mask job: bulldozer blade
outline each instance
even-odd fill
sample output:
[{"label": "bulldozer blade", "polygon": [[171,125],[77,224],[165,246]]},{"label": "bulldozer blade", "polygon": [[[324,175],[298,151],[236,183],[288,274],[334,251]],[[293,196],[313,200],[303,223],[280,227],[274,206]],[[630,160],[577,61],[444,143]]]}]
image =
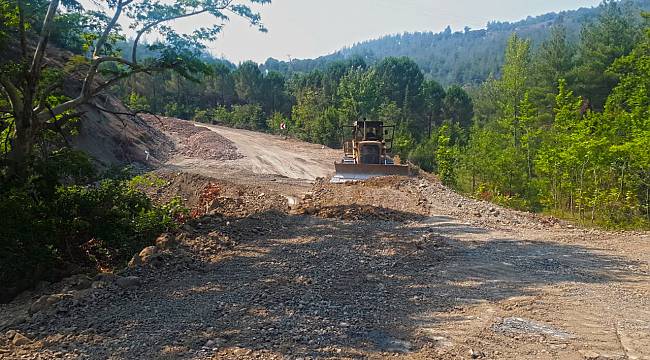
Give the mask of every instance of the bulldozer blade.
[{"label": "bulldozer blade", "polygon": [[335,183],[343,183],[351,181],[365,180],[371,178],[376,177],[396,175],[399,176],[407,176],[411,175],[409,167],[406,165],[396,165],[392,164],[388,165],[366,164],[355,164],[335,163],[335,167],[336,173],[330,182]]}]

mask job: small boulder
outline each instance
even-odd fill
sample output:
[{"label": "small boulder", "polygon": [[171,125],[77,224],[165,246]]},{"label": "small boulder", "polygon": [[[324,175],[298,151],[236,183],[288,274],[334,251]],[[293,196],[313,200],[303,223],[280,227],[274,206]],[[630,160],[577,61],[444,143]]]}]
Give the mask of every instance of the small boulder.
[{"label": "small boulder", "polygon": [[168,233],[164,233],[157,238],[155,242],[156,246],[160,249],[170,249],[176,247],[177,243],[176,239]]},{"label": "small boulder", "polygon": [[599,358],[600,358],[600,354],[591,350],[580,350],[578,351],[585,359],[590,360],[595,360]]},{"label": "small boulder", "polygon": [[18,346],[22,346],[31,343],[31,340],[18,332],[16,332],[13,337],[12,341],[13,345]]},{"label": "small boulder", "polygon": [[42,296],[33,303],[31,305],[29,309],[29,314],[32,315],[39,312],[43,311],[49,308],[64,298],[64,294],[56,294],[54,295],[46,295]]},{"label": "small boulder", "polygon": [[116,280],[116,283],[119,287],[124,288],[132,288],[139,287],[141,284],[141,280],[139,277],[135,276],[129,276],[125,277],[121,277]]},{"label": "small boulder", "polygon": [[92,281],[88,278],[79,278],[73,286],[73,289],[76,290],[84,290],[90,288],[92,285]]},{"label": "small boulder", "polygon": [[132,258],[128,263],[128,267],[132,269],[138,267],[142,265],[142,261],[139,255],[137,254],[132,257]]},{"label": "small boulder", "polygon": [[85,275],[73,275],[63,280],[62,282],[65,286],[64,287],[64,291],[77,290],[81,290],[86,289],[90,287],[92,283],[91,279]]},{"label": "small boulder", "polygon": [[480,351],[476,351],[472,349],[470,349],[469,352],[470,358],[475,359],[482,358],[486,355]]},{"label": "small boulder", "polygon": [[144,261],[146,258],[154,256],[158,254],[160,252],[159,251],[158,247],[154,246],[149,246],[145,248],[139,253],[140,258]]},{"label": "small boulder", "polygon": [[94,280],[97,281],[101,281],[106,283],[110,283],[115,282],[118,277],[118,276],[112,273],[100,273],[96,275]]}]

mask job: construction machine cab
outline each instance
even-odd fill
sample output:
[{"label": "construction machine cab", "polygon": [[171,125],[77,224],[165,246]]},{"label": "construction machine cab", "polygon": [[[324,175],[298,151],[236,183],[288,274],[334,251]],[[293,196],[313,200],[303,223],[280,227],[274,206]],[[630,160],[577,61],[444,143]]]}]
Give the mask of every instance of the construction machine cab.
[{"label": "construction machine cab", "polygon": [[380,121],[374,121],[360,120],[347,127],[351,129],[351,137],[344,141],[343,145],[344,153],[343,160],[339,163],[335,163],[336,174],[332,181],[335,182],[343,182],[351,180],[367,179],[367,178],[386,175],[408,175],[409,171],[408,166],[399,165],[395,165],[389,154],[392,148],[392,141],[394,134],[394,126],[388,126]]},{"label": "construction machine cab", "polygon": [[353,139],[357,141],[385,141],[385,136],[389,134],[389,131],[384,131],[385,128],[394,128],[394,126],[384,126],[383,122],[379,121],[368,121],[364,120],[355,122],[351,127],[354,130]]}]

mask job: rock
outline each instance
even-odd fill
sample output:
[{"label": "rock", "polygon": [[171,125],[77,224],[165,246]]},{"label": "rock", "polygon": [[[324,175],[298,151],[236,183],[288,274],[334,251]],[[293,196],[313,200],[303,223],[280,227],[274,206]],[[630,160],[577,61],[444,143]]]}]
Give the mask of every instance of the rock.
[{"label": "rock", "polygon": [[119,287],[124,288],[130,288],[139,287],[141,284],[141,280],[139,277],[135,276],[129,276],[125,277],[121,277],[116,280],[116,283]]},{"label": "rock", "polygon": [[75,284],[74,289],[77,290],[84,290],[90,288],[92,285],[92,281],[89,279],[81,279]]},{"label": "rock", "polygon": [[91,286],[92,289],[100,289],[106,287],[108,284],[106,282],[102,281],[94,281]]},{"label": "rock", "polygon": [[159,253],[159,250],[157,246],[149,246],[145,248],[138,254],[143,261],[144,262],[146,258],[151,257]]},{"label": "rock", "polygon": [[577,351],[586,359],[589,360],[595,360],[599,358],[600,356],[600,354],[590,350],[581,350]]},{"label": "rock", "polygon": [[75,275],[63,280],[63,282],[68,284],[69,288],[76,290],[83,290],[91,287],[92,283],[91,279],[88,276],[84,275]]},{"label": "rock", "polygon": [[96,275],[94,279],[95,281],[99,281],[107,283],[112,283],[116,281],[118,277],[118,276],[112,273],[100,273]]},{"label": "rock", "polygon": [[161,249],[169,249],[173,248],[177,246],[177,242],[176,238],[172,237],[170,234],[164,233],[157,238],[155,242],[156,246],[157,247]]},{"label": "rock", "polygon": [[32,315],[39,312],[43,311],[49,308],[64,298],[64,294],[58,294],[54,295],[46,295],[42,296],[37,300],[33,303],[31,305],[29,309],[29,314]]},{"label": "rock", "polygon": [[[27,313],[19,312],[21,313],[17,313],[11,314],[14,316],[8,316],[4,319],[0,321],[0,331],[4,331],[3,330],[23,323],[27,321],[28,319],[28,315]],[[11,331],[13,330],[8,330]]]},{"label": "rock", "polygon": [[12,342],[15,346],[22,346],[31,343],[31,340],[23,335],[17,332],[16,332],[13,337]]},{"label": "rock", "polygon": [[128,268],[135,268],[143,265],[155,263],[159,259],[161,255],[160,250],[157,246],[148,246],[142,250],[139,254],[134,255],[128,264]]},{"label": "rock", "polygon": [[470,349],[469,352],[470,357],[473,359],[481,358],[485,356],[481,351],[476,351],[472,349]]},{"label": "rock", "polygon": [[132,257],[133,258],[129,261],[128,266],[130,268],[135,268],[142,265],[142,261],[139,255],[137,254]]}]

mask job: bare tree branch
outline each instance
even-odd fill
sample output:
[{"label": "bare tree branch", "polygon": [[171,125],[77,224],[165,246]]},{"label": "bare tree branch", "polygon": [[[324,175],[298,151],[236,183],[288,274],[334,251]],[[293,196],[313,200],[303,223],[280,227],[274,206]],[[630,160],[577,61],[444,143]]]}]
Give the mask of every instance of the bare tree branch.
[{"label": "bare tree branch", "polygon": [[24,9],[22,1],[18,1],[19,21],[20,43],[21,49],[21,53],[23,61],[27,58],[27,44],[25,26],[25,18]]},{"label": "bare tree branch", "polygon": [[208,11],[206,8],[202,10],[193,12],[180,15],[159,20],[146,25],[138,32],[134,41],[132,51],[132,62],[137,65],[137,47],[141,36],[152,28],[160,24],[165,22],[183,18],[186,17],[197,15],[204,13]]},{"label": "bare tree branch", "polygon": [[86,77],[82,86],[81,96],[86,96],[90,93],[96,74],[97,76],[98,69],[101,64],[105,62],[115,62],[124,64],[130,66],[131,68],[135,68],[135,65],[124,59],[119,57],[106,56],[94,59],[87,73]]},{"label": "bare tree branch", "polygon": [[97,104],[91,103],[89,105],[103,112],[109,113],[115,115],[123,115],[137,117],[137,113],[133,112],[122,112],[110,110],[103,107]]},{"label": "bare tree branch", "polygon": [[61,104],[50,110],[43,110],[36,115],[36,119],[41,123],[45,123],[50,119],[79,106],[89,99],[81,96]]},{"label": "bare tree branch", "polygon": [[132,63],[137,65],[137,47],[139,43],[141,36],[146,33],[154,27],[163,23],[166,22],[202,14],[207,12],[211,10],[223,10],[229,7],[234,0],[229,0],[223,5],[210,10],[206,8],[192,12],[164,18],[148,24],[138,31],[133,43],[132,50]]},{"label": "bare tree branch", "polygon": [[0,73],[0,83],[8,97],[11,104],[12,109],[16,112],[21,112],[23,108],[22,98],[21,97],[18,90],[10,80],[5,77]]},{"label": "bare tree branch", "polygon": [[114,16],[108,24],[106,28],[95,44],[95,48],[93,52],[93,58],[98,57],[106,42],[107,41],[111,31],[112,31],[121,15],[123,8],[134,1],[130,0],[121,1],[123,0],[118,0],[118,2]]},{"label": "bare tree branch", "polygon": [[44,20],[43,25],[39,39],[30,69],[30,74],[32,79],[38,79],[41,68],[41,64],[44,56],[50,34],[54,22],[54,18],[59,4],[59,0],[52,0],[49,6]]}]

